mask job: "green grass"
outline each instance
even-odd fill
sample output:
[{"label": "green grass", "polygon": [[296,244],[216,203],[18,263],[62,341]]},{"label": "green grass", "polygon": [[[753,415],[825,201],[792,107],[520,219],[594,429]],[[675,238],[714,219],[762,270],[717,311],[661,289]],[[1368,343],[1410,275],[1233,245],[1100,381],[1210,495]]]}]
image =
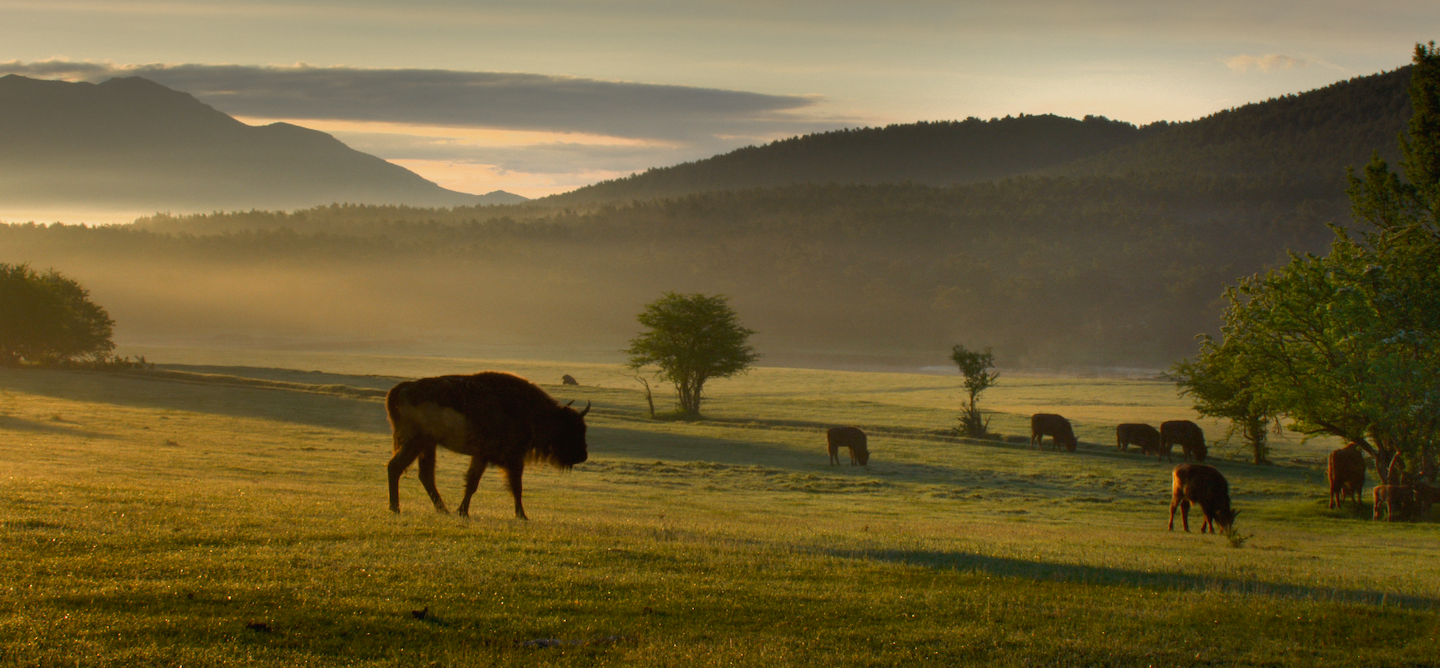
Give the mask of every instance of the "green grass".
[{"label": "green grass", "polygon": [[[1434,523],[1386,524],[1327,509],[1320,459],[1332,444],[1285,439],[1279,467],[1218,461],[1232,485],[1243,548],[1221,537],[1166,531],[1170,465],[1114,450],[1113,423],[1189,416],[1170,385],[1153,381],[1008,377],[981,399],[1001,431],[1012,434],[1040,407],[1075,418],[1082,443],[1079,453],[1034,452],[1019,444],[948,437],[959,395],[956,378],[766,369],[714,385],[705,423],[649,421],[637,386],[617,366],[336,356],[325,360],[239,356],[161,376],[0,369],[0,656],[0,665],[292,665],[459,666],[516,665],[1427,665],[1440,651],[1440,567],[1434,558],[1440,531]],[[557,398],[591,400],[591,460],[569,473],[527,470],[527,522],[514,521],[500,475],[486,475],[468,521],[433,513],[413,475],[402,481],[402,514],[389,514],[383,486],[390,439],[377,393],[404,376],[505,367],[543,382],[571,372],[584,386],[545,385]],[[858,423],[873,435],[871,467],[828,466],[822,426]],[[464,459],[444,452],[438,465],[442,493],[457,503]]]}]

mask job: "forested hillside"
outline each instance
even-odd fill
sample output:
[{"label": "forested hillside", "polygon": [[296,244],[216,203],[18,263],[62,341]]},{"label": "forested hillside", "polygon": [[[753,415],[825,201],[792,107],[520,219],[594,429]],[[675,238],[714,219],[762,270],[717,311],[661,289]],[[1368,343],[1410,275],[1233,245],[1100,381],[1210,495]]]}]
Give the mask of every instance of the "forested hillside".
[{"label": "forested hillside", "polygon": [[1143,128],[1094,116],[1079,120],[1049,116],[1022,116],[984,121],[936,122],[838,131],[788,139],[594,185],[541,200],[560,205],[676,196],[699,192],[812,183],[868,184],[897,183],[948,185],[997,180],[1024,174],[1060,176],[1141,176],[1160,173],[1170,180],[1187,177],[1258,176],[1307,185],[1309,197],[1341,196],[1345,166],[1365,164],[1374,150],[1393,160],[1396,140],[1410,114],[1406,88],[1409,66],[1393,71],[1339,82],[1325,88],[1225,110],[1191,122],[1153,124]]},{"label": "forested hillside", "polygon": [[0,226],[0,261],[30,261],[74,273],[113,311],[120,335],[192,339],[244,336],[260,340],[356,338],[420,342],[494,342],[595,347],[618,351],[635,331],[634,314],[664,291],[728,293],[773,363],[807,355],[836,359],[885,355],[942,363],[952,343],[994,348],[1003,365],[1161,365],[1194,352],[1194,334],[1217,328],[1222,286],[1284,258],[1285,249],[1320,249],[1329,237],[1325,222],[1344,219],[1345,210],[1331,201],[1308,201],[1282,184],[1256,180],[1189,181],[1025,178],[948,188],[921,186],[812,186],[721,192],[576,211],[524,207],[486,208],[487,217],[455,218],[456,211],[331,206],[282,216],[292,225],[261,225],[276,214],[250,213],[155,219],[127,227]]},{"label": "forested hillside", "polygon": [[759,147],[751,146],[704,160],[651,170],[630,177],[600,183],[544,199],[548,203],[568,205],[585,202],[670,197],[700,192],[817,183],[858,184],[905,183],[948,185],[997,180],[1051,167],[1130,144],[1165,128],[1163,123],[1142,129],[1128,123],[1090,116],[1078,120],[1051,115],[1023,116],[1000,119],[928,122],[872,128],[847,129],[781,140]]},{"label": "forested hillside", "polygon": [[1411,70],[1408,66],[1389,72],[1342,81],[1314,91],[1267,100],[1216,113],[1193,122],[1172,124],[1165,132],[1154,133],[1133,144],[1044,171],[1056,175],[1103,175],[1164,174],[1173,179],[1179,176],[1259,176],[1297,184],[1306,183],[1315,196],[1343,196],[1345,166],[1363,166],[1376,151],[1393,164],[1399,157],[1396,138],[1405,128],[1412,111],[1407,91]]}]

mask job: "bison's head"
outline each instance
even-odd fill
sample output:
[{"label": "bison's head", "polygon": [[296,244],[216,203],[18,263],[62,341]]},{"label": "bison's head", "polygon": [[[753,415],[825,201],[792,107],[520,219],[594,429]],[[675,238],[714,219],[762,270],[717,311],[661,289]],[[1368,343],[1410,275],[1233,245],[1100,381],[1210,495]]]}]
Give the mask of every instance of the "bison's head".
[{"label": "bison's head", "polygon": [[852,448],[852,452],[856,461],[861,465],[868,466],[868,462],[870,455],[868,449],[860,448]]},{"label": "bison's head", "polygon": [[588,400],[585,408],[577,411],[569,405],[560,407],[554,423],[549,445],[550,449],[544,458],[551,464],[562,469],[568,469],[589,459],[586,438],[587,428],[583,418],[591,408]]},{"label": "bison's head", "polygon": [[1059,443],[1064,446],[1067,451],[1074,452],[1077,448],[1078,444],[1078,440],[1072,433],[1062,436],[1058,436],[1054,439]]},{"label": "bison's head", "polygon": [[1240,512],[1227,507],[1216,512],[1214,522],[1219,525],[1221,531],[1229,531],[1233,525],[1235,519]]}]

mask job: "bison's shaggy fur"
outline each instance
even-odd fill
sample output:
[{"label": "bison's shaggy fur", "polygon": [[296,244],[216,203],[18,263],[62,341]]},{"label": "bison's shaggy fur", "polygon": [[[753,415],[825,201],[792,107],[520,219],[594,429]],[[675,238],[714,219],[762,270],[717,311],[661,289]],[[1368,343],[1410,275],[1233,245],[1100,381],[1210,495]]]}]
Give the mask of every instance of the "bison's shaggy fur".
[{"label": "bison's shaggy fur", "polygon": [[1353,498],[1356,512],[1360,509],[1360,499],[1366,476],[1366,466],[1364,456],[1357,444],[1353,442],[1330,453],[1327,458],[1327,478],[1329,485],[1329,508],[1334,509],[1340,507],[1342,501],[1348,496]]},{"label": "bison's shaggy fur", "polygon": [[1067,451],[1074,452],[1078,444],[1070,423],[1066,418],[1056,414],[1033,414],[1031,424],[1032,428],[1031,445],[1038,447],[1043,447],[1043,440],[1046,435],[1051,437],[1057,451],[1063,446]]},{"label": "bison's shaggy fur", "polygon": [[1137,445],[1144,455],[1158,454],[1160,447],[1160,432],[1153,426],[1141,423],[1125,423],[1116,426],[1117,448],[1123,452],[1128,451],[1128,445]]},{"label": "bison's shaggy fur", "polygon": [[390,509],[399,513],[399,478],[412,462],[419,459],[419,479],[439,512],[448,512],[434,482],[437,445],[472,457],[465,479],[464,497],[456,512],[467,517],[471,498],[486,467],[493,464],[505,470],[517,518],[526,519],[522,503],[522,474],[526,461],[544,462],[566,470],[588,458],[584,417],[590,406],[580,411],[559,404],[541,389],[521,377],[499,372],[484,372],[476,374],[434,377],[399,383],[386,396],[386,408],[393,435],[394,453],[388,465]]},{"label": "bison's shaggy fur", "polygon": [[832,427],[827,430],[827,442],[830,461],[832,465],[839,463],[838,452],[840,448],[848,448],[851,464],[868,466],[869,455],[867,437],[861,429],[853,427]]},{"label": "bison's shaggy fur", "polygon": [[1230,529],[1238,512],[1232,509],[1228,489],[1228,482],[1218,470],[1210,466],[1198,464],[1180,464],[1174,469],[1172,477],[1172,502],[1170,509],[1169,529],[1173,531],[1173,524],[1176,508],[1180,507],[1183,527],[1188,533],[1188,511],[1192,503],[1199,505],[1205,518],[1199,531],[1216,533],[1216,524],[1223,532]]},{"label": "bison's shaggy fur", "polygon": [[1179,444],[1182,448],[1183,461],[1190,461],[1203,462],[1208,453],[1208,447],[1205,442],[1203,430],[1193,422],[1186,420],[1164,421],[1160,428],[1160,446],[1157,452],[1157,462],[1162,453],[1168,461],[1173,461],[1172,452],[1173,446]]}]

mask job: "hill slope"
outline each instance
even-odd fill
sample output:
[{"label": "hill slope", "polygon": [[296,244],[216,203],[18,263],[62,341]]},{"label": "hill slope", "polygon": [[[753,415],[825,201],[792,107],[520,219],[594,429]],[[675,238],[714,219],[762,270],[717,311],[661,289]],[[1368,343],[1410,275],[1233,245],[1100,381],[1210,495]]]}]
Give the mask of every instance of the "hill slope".
[{"label": "hill slope", "polygon": [[815,183],[860,184],[905,183],[948,185],[995,180],[1030,172],[1128,145],[1164,128],[1163,124],[1140,129],[1130,124],[1093,116],[1078,120],[1049,115],[1024,116],[999,119],[929,122],[873,128],[847,129],[792,138],[757,147],[752,146],[696,162],[654,169],[623,179],[603,182],[544,200],[557,203],[671,197],[700,192]]},{"label": "hill slope", "polygon": [[142,207],[165,209],[297,208],[339,202],[450,206],[488,203],[483,197],[447,190],[403,168],[352,149],[327,134],[283,123],[253,128],[185,94],[139,77],[114,79],[98,84],[38,80],[11,75],[0,78],[0,203],[16,207],[77,206]]},{"label": "hill slope", "polygon": [[839,131],[798,137],[601,183],[543,200],[560,204],[672,197],[708,191],[828,183],[851,184],[910,183],[944,186],[996,180],[1025,174],[1128,177],[1158,175],[1164,179],[1254,177],[1309,184],[1310,193],[1337,193],[1347,165],[1363,165],[1377,146],[1386,159],[1395,160],[1395,139],[1409,117],[1408,84],[1409,66],[1389,72],[1350,79],[1321,89],[1246,105],[1185,123],[1158,123],[1142,128],[1097,116],[1079,120],[1050,116],[1025,116],[984,121],[936,122]]}]

